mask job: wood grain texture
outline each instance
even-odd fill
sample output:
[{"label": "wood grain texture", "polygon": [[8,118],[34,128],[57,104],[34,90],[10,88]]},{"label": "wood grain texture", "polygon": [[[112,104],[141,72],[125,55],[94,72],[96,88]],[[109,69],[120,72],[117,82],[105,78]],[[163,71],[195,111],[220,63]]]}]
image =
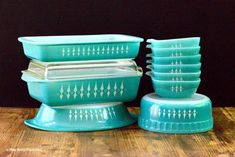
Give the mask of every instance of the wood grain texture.
[{"label": "wood grain texture", "polygon": [[[214,124],[214,129],[206,133],[198,134],[182,135],[155,133],[143,130],[138,128],[137,124],[128,127],[106,131],[88,132],[50,132],[33,129],[24,125],[23,122],[25,119],[34,117],[38,109],[26,108],[0,108],[0,157],[37,157],[49,156],[58,157],[75,157],[79,156],[84,157],[98,157],[102,156],[106,157],[115,156],[124,157],[128,156],[133,157],[167,156],[165,157],[180,156],[184,157],[186,156],[205,157],[209,156],[230,157],[235,156],[235,108],[223,108],[213,108]],[[129,108],[130,111],[137,113],[139,112],[139,108]]]}]

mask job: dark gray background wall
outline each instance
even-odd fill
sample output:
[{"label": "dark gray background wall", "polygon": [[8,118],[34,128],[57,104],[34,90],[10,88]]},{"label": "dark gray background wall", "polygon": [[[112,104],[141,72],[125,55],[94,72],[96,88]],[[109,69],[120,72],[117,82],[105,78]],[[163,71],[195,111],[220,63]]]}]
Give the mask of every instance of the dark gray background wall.
[{"label": "dark gray background wall", "polygon": [[[159,39],[183,37],[197,36],[201,36],[202,72],[201,78],[202,80],[198,92],[208,95],[212,99],[214,106],[234,106],[235,102],[234,90],[235,84],[235,54],[234,50],[235,42],[235,1],[231,0],[218,0],[212,1],[198,0],[192,1],[186,0],[184,1],[174,0],[132,1],[101,0],[97,1],[93,0],[75,1],[42,0],[38,1],[32,0],[1,0],[0,3],[0,97],[0,106],[14,106],[35,107],[40,104],[28,96],[26,83],[20,80],[21,70],[26,69],[29,61],[24,55],[20,44],[17,40],[18,36],[53,35],[116,33],[139,36],[145,38],[155,38]],[[141,82],[137,101],[128,105],[138,106],[140,98],[145,94],[153,91],[150,79],[144,75]],[[148,51],[145,47],[146,43],[142,43],[139,55],[136,59],[136,62],[145,69],[145,55]]]}]

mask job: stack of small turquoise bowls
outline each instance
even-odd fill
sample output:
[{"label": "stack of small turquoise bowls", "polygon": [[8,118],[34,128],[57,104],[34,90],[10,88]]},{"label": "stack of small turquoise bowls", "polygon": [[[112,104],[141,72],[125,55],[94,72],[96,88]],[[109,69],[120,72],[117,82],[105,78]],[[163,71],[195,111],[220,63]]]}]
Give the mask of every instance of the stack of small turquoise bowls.
[{"label": "stack of small turquoise bowls", "polygon": [[201,42],[199,37],[193,38],[186,38],[166,40],[158,40],[150,39],[146,41],[152,43],[146,46],[152,50],[152,54],[148,54],[147,56],[153,58],[147,62],[152,64],[147,67],[152,70],[148,73],[152,79],[153,86],[155,91],[159,96],[167,98],[183,98],[192,96],[196,91],[200,83],[200,73],[201,75],[200,69],[201,65],[200,60],[201,59],[199,42]]},{"label": "stack of small turquoise bowls", "polygon": [[[211,129],[213,125],[213,121],[211,111],[211,102],[209,98],[196,92],[200,84],[201,64],[200,45],[199,47],[200,37],[194,37],[190,38],[185,38],[162,40],[148,39],[147,42],[152,44],[146,46],[151,49],[152,53],[146,55],[152,59],[146,61],[148,62],[147,68],[151,70],[145,73],[151,77],[153,86],[155,93],[148,94],[142,98],[141,105],[141,110],[139,118],[139,126],[144,129],[157,132],[170,133],[192,133],[203,132]],[[204,114],[208,112],[208,116]]]}]

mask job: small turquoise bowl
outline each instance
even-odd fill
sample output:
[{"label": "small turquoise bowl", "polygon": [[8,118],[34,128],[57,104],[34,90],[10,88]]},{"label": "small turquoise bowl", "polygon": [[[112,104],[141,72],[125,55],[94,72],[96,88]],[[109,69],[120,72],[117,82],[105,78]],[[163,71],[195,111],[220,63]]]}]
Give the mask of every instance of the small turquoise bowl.
[{"label": "small turquoise bowl", "polygon": [[194,47],[177,48],[156,48],[151,45],[147,45],[147,48],[151,48],[153,58],[154,57],[174,57],[187,56],[198,55],[200,51],[200,46]]},{"label": "small turquoise bowl", "polygon": [[170,65],[175,65],[190,64],[196,64],[200,63],[201,56],[199,53],[198,55],[188,56],[171,57],[156,57],[152,56],[152,60],[154,64]]},{"label": "small turquoise bowl", "polygon": [[200,41],[200,37],[191,37],[187,38],[183,38],[171,39],[160,40],[152,39],[148,39],[147,42],[152,44],[154,47],[161,48],[174,48],[191,47],[195,47],[199,46]]},{"label": "small turquoise bowl", "polygon": [[138,118],[138,124],[140,128],[151,131],[155,132],[168,133],[181,134],[185,134],[205,132],[213,128],[213,124],[212,109],[211,100],[207,97],[203,95],[197,93],[193,95],[189,98],[181,99],[170,99],[158,97],[156,93],[152,93],[144,96],[141,101],[140,114]]},{"label": "small turquoise bowl", "polygon": [[73,106],[66,106],[52,107],[42,104],[35,118],[27,120],[24,122],[26,125],[37,129],[51,131],[88,131],[105,130],[117,128],[122,127],[133,124],[137,121],[136,116],[129,113],[125,105],[121,103],[117,103],[111,102],[113,103],[93,104],[81,105]]},{"label": "small turquoise bowl", "polygon": [[162,73],[151,71],[153,72],[148,71],[150,72],[146,72],[146,74],[151,76],[152,77],[157,80],[168,81],[194,81],[199,79],[197,78],[201,78],[200,77],[201,72],[200,71],[195,73]]},{"label": "small turquoise bowl", "polygon": [[197,90],[201,80],[200,79],[200,78],[194,81],[167,81],[157,80],[153,78],[155,77],[150,77],[152,78],[152,82],[154,90],[160,97],[171,98],[187,98],[192,96]]},{"label": "small turquoise bowl", "polygon": [[195,73],[199,72],[201,67],[201,63],[197,63],[199,64],[194,64],[178,65],[160,65],[156,64],[148,65],[147,68],[154,72],[165,73]]}]

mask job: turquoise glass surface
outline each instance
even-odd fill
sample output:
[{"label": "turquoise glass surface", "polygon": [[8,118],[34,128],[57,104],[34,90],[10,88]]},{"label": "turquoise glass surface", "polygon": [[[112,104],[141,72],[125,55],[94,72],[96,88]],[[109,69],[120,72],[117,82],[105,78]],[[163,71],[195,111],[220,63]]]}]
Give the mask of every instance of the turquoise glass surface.
[{"label": "turquoise glass surface", "polygon": [[156,57],[152,56],[152,62],[153,64],[164,65],[177,65],[192,64],[196,64],[200,63],[201,57],[201,55],[199,54],[197,55],[190,56],[186,56],[170,57]]},{"label": "turquoise glass surface", "polygon": [[156,48],[151,45],[147,45],[147,48],[151,48],[152,54],[152,56],[157,57],[172,57],[187,56],[198,55],[200,51],[200,46],[194,47],[177,48]]},{"label": "turquoise glass surface", "polygon": [[147,42],[152,44],[152,46],[159,48],[175,48],[190,47],[194,47],[199,46],[200,42],[200,37],[187,37],[189,38],[184,38],[170,39],[160,40],[152,39],[148,39]]},{"label": "turquoise glass surface", "polygon": [[197,63],[199,64],[195,64],[179,65],[166,65],[152,64],[147,66],[147,68],[155,72],[166,73],[195,73],[200,72],[201,67],[201,63]]},{"label": "turquoise glass surface", "polygon": [[105,130],[117,128],[126,126],[135,123],[137,120],[135,115],[129,113],[125,105],[121,103],[107,103],[103,104],[92,104],[80,106],[68,106],[52,107],[42,104],[35,118],[27,120],[24,122],[26,125],[37,129],[51,131],[88,131]]},{"label": "turquoise glass surface", "polygon": [[153,71],[151,71],[152,75],[152,76],[155,80],[170,81],[194,81],[199,79],[197,78],[201,78],[200,77],[201,72],[200,71],[195,73],[161,73]]},{"label": "turquoise glass surface", "polygon": [[152,82],[154,90],[160,97],[169,98],[186,98],[190,97],[196,92],[198,88],[200,83],[200,79],[198,78],[197,80],[193,81],[167,81],[155,80],[152,76]]},{"label": "turquoise glass surface", "polygon": [[23,49],[26,56],[31,59],[34,59],[46,62],[63,61],[101,60],[110,59],[130,59],[135,58],[138,54],[140,43],[144,40],[141,38],[127,35],[115,34],[105,34],[101,35],[82,35],[60,36],[37,36],[21,37],[17,39],[23,44]]},{"label": "turquoise glass surface", "polygon": [[199,94],[194,94],[191,98],[177,99],[171,99],[163,98],[159,97],[156,93],[151,93],[144,96],[141,101],[140,114],[138,118],[138,123],[139,127],[149,131],[165,133],[177,133],[175,134],[181,133],[185,134],[205,132],[213,128],[212,105],[211,100],[206,96]]},{"label": "turquoise glass surface", "polygon": [[131,101],[135,99],[138,91],[139,83],[142,74],[137,75],[133,76],[120,76],[110,77],[90,78],[67,80],[41,80],[34,77],[26,73],[23,72],[22,79],[27,82],[28,89],[30,96],[39,101],[50,106],[72,105],[77,104],[97,103],[104,102],[127,102]]}]

